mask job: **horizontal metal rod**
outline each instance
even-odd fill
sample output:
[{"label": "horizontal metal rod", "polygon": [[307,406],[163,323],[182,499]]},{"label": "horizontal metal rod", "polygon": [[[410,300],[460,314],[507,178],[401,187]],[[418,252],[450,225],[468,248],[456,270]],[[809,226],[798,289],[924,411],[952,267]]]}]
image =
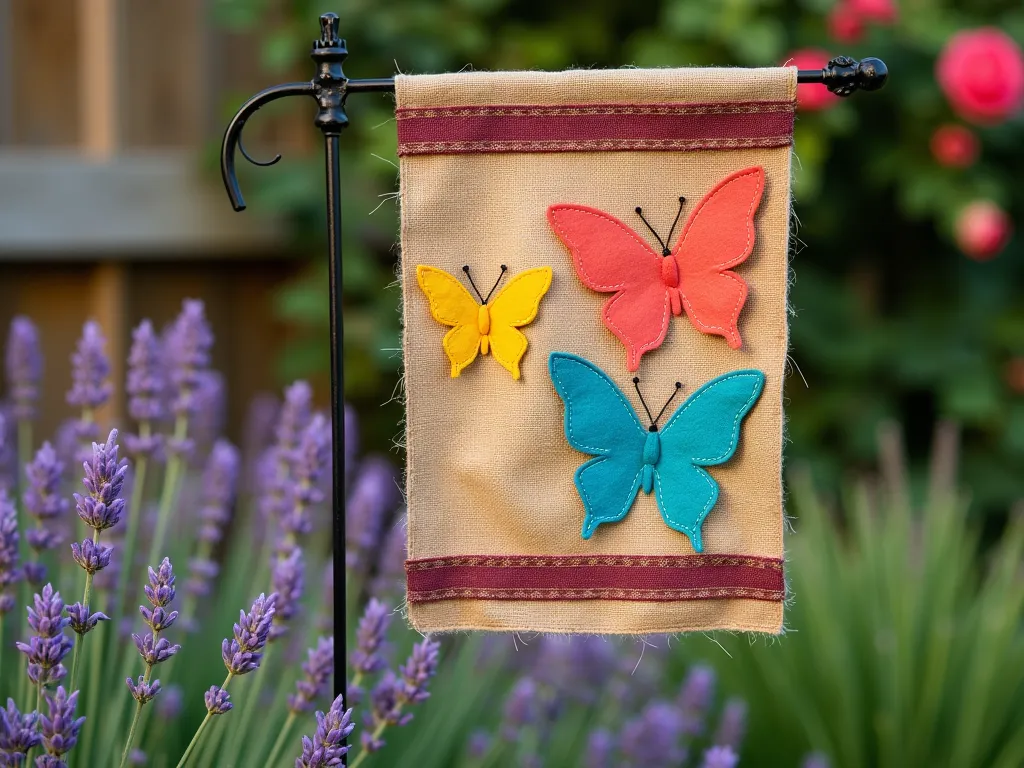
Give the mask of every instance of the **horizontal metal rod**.
[{"label": "horizontal metal rod", "polygon": [[[859,62],[844,57],[840,57],[831,61],[821,69],[811,70],[797,70],[797,82],[801,84],[822,84],[845,95],[855,90],[876,90],[884,85],[888,75],[886,65],[878,59],[867,58]],[[347,93],[366,92],[394,92],[394,78],[372,78],[366,79],[347,80],[346,88]]]}]

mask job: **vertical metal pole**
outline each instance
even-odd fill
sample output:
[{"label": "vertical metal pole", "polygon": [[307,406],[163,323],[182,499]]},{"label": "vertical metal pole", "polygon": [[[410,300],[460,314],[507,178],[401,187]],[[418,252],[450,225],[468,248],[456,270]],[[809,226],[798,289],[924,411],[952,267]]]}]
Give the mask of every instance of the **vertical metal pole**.
[{"label": "vertical metal pole", "polygon": [[312,82],[314,96],[319,104],[314,123],[324,134],[327,178],[327,215],[328,219],[331,375],[333,454],[333,546],[334,557],[333,578],[334,589],[335,695],[347,695],[346,617],[344,459],[344,363],[342,305],[343,276],[342,271],[339,142],[341,132],[348,124],[345,106],[348,81],[341,66],[348,54],[345,42],[338,34],[338,18],[333,12],[320,16],[321,38],[315,42],[311,56],[317,66],[317,73]]},{"label": "vertical metal pole", "polygon": [[333,533],[335,605],[333,615],[333,627],[335,643],[335,695],[342,694],[347,696],[346,646],[345,575],[345,541],[344,454],[344,361],[342,295],[343,278],[341,237],[339,134],[325,136],[329,268],[332,433],[334,450],[333,457]]}]

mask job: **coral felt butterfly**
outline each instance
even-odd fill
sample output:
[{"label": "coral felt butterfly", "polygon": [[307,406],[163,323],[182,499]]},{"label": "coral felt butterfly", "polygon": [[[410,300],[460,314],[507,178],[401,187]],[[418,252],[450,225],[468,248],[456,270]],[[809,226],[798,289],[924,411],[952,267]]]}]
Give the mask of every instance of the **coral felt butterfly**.
[{"label": "coral felt butterfly", "polygon": [[427,298],[432,316],[441,324],[453,327],[443,338],[442,345],[451,363],[451,377],[457,377],[479,355],[490,354],[517,379],[521,378],[519,364],[528,346],[527,337],[517,329],[532,322],[538,311],[540,301],[550,287],[552,276],[551,267],[533,268],[518,274],[490,301],[491,297],[508,268],[503,264],[498,280],[486,298],[477,290],[466,265],[463,269],[480,299],[479,303],[455,277],[440,269],[419,264],[416,277]]},{"label": "coral felt butterfly", "polygon": [[[730,269],[743,262],[751,252],[755,241],[754,216],[764,189],[764,170],[754,166],[729,175],[705,196],[690,215],[674,250],[669,248],[672,232],[664,242],[654,233],[661,245],[661,255],[625,223],[605,212],[584,205],[555,204],[547,212],[550,225],[570,251],[578,277],[589,289],[616,293],[604,305],[602,315],[605,325],[626,345],[629,371],[637,371],[642,354],[660,346],[666,335],[671,314],[680,315],[684,310],[696,328],[705,333],[723,336],[734,350],[742,344],[737,322],[747,296],[747,283]],[[680,197],[680,214],[685,199]]]},{"label": "coral felt butterfly", "polygon": [[[564,429],[568,441],[576,450],[595,456],[575,470],[574,481],[586,511],[581,537],[589,539],[599,524],[623,520],[641,488],[649,494],[653,489],[662,518],[669,527],[687,535],[696,553],[703,550],[701,526],[718,499],[719,485],[703,468],[729,461],[739,444],[741,422],[759,398],[764,384],[764,374],[756,370],[737,370],[721,375],[698,388],[659,429],[657,422],[671,401],[672,397],[647,429],[643,427],[629,401],[605,373],[594,364],[573,354],[554,352],[549,356],[549,369],[553,384],[565,405]],[[632,379],[639,395],[638,378]]]}]

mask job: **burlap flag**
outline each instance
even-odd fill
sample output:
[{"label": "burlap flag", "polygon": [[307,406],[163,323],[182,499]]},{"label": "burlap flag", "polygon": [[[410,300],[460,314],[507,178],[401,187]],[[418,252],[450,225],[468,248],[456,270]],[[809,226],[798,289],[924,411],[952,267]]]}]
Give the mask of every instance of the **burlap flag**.
[{"label": "burlap flag", "polygon": [[634,633],[727,629],[779,633],[783,618],[782,393],[787,341],[787,270],[790,164],[797,70],[782,68],[479,73],[396,78],[401,195],[405,383],[407,399],[408,605],[410,620],[419,631],[479,630]]}]

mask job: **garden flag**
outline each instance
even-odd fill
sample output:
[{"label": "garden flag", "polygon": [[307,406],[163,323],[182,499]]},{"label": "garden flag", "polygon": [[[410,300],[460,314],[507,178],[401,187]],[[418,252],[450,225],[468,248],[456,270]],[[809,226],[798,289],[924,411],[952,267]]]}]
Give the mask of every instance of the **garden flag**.
[{"label": "garden flag", "polygon": [[685,69],[454,74],[395,78],[400,165],[405,382],[407,399],[408,609],[412,625],[424,632],[467,630],[620,633],[678,632],[720,629],[780,633],[783,619],[782,388],[787,346],[787,264],[795,68]]}]

